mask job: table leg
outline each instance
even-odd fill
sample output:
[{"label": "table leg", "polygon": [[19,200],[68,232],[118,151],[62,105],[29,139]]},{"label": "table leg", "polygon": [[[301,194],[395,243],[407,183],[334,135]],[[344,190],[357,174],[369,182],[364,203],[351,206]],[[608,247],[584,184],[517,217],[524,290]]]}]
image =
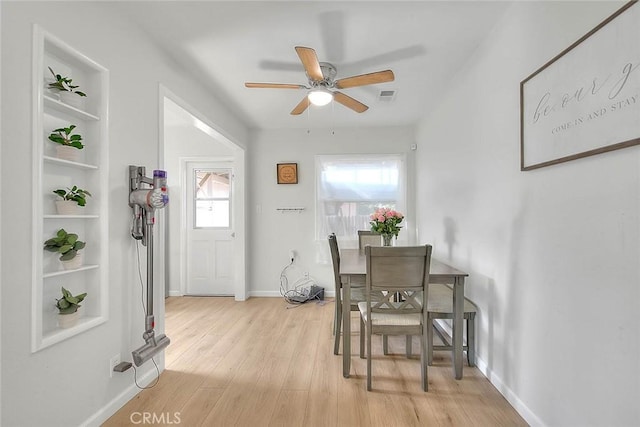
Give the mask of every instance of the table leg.
[{"label": "table leg", "polygon": [[351,350],[350,338],[351,334],[350,331],[351,321],[350,314],[351,308],[350,295],[351,297],[350,288],[350,277],[347,277],[344,284],[344,291],[342,301],[342,309],[343,323],[342,327],[343,331],[343,375],[345,378],[349,378],[350,372]]},{"label": "table leg", "polygon": [[453,347],[452,354],[454,369],[454,373],[455,379],[462,379],[463,363],[463,332],[464,300],[464,277],[456,277],[454,281],[453,304]]}]

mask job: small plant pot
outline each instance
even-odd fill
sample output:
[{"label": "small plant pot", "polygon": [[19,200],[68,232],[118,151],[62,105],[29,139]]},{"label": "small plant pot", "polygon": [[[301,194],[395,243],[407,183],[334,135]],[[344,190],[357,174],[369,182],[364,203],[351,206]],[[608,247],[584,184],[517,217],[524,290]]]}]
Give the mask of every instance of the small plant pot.
[{"label": "small plant pot", "polygon": [[57,144],[56,149],[56,157],[60,159],[77,162],[80,160],[81,155],[80,150],[74,147]]},{"label": "small plant pot", "polygon": [[80,268],[83,264],[83,254],[82,252],[78,252],[74,258],[70,260],[66,261],[61,261],[64,270],[74,270]]},{"label": "small plant pot", "polygon": [[58,314],[58,326],[61,328],[69,328],[75,326],[77,323],[79,318],[79,314],[77,310],[76,312],[68,314]]},{"label": "small plant pot", "polygon": [[71,200],[56,200],[56,210],[59,215],[78,215],[83,213],[82,209],[75,201]]},{"label": "small plant pot", "polygon": [[84,105],[84,101],[82,97],[72,92],[66,91],[59,91],[58,95],[61,101],[66,104],[74,107],[80,109],[82,109]]}]

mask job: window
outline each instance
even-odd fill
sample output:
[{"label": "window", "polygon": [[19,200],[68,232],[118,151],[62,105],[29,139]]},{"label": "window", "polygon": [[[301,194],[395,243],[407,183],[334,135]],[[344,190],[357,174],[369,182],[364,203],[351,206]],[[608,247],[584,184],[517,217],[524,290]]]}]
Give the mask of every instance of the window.
[{"label": "window", "polygon": [[220,228],[230,228],[230,201],[231,189],[230,180],[231,172],[228,170],[208,170],[196,169],[194,172],[195,216],[195,228],[213,227]]},{"label": "window", "polygon": [[406,172],[404,155],[392,154],[382,155],[321,155],[316,158],[317,189],[316,228],[318,241],[332,232],[347,239],[357,240],[357,229],[370,230],[369,217],[376,207],[385,206],[405,212],[405,192]]}]

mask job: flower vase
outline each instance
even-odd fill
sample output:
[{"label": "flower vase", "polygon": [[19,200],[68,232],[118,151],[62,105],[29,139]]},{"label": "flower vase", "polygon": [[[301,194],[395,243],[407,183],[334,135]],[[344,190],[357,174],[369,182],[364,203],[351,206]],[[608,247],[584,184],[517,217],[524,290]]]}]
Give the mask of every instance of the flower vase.
[{"label": "flower vase", "polygon": [[393,234],[383,234],[385,233],[381,234],[382,244],[382,246],[392,246],[392,240],[394,236]]}]

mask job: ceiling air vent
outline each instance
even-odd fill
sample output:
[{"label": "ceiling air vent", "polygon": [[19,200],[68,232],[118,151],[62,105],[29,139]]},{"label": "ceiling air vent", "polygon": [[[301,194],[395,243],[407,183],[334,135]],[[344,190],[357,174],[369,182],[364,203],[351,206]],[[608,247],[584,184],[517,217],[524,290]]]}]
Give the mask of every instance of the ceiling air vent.
[{"label": "ceiling air vent", "polygon": [[381,90],[379,94],[378,99],[381,101],[389,102],[394,100],[396,94],[396,90]]}]

